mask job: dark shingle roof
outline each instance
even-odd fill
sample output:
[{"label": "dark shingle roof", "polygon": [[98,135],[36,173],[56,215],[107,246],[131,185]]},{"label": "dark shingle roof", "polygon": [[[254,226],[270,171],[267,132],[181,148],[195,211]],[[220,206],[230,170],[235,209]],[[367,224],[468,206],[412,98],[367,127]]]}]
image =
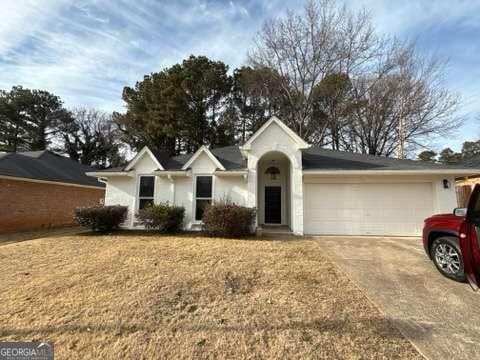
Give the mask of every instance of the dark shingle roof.
[{"label": "dark shingle roof", "polygon": [[[233,146],[221,147],[222,148],[209,149],[212,153],[227,170],[237,170],[246,168],[246,162],[242,155],[238,146],[234,145]],[[183,154],[168,159],[156,157],[159,161],[166,170],[180,170],[184,164],[186,164],[193,154]],[[156,152],[154,156],[157,156]]]},{"label": "dark shingle roof", "polygon": [[[302,162],[304,170],[429,170],[477,168],[478,170],[480,164],[470,164],[446,165],[415,160],[403,159],[397,159],[383,156],[379,156],[356,153],[326,149],[318,147],[313,147],[302,150]],[[209,149],[213,154],[227,170],[241,170],[247,167],[246,161],[243,157],[238,146],[234,145],[220,148]],[[154,154],[165,170],[180,170],[185,163],[191,158],[193,154],[186,154],[175,156],[170,158],[166,153],[158,152]],[[114,169],[108,169],[103,171],[120,171],[124,168],[116,168]]]},{"label": "dark shingle roof", "polygon": [[222,164],[226,170],[234,170],[245,169],[247,166],[246,159],[244,159],[240,151],[239,146],[230,146],[226,147],[212,149],[211,151],[214,155]]},{"label": "dark shingle roof", "polygon": [[312,147],[302,151],[302,161],[304,170],[391,170],[415,170],[456,169],[465,168],[465,165],[445,165],[422,161],[405,159],[397,159],[383,156],[379,156],[332,150],[318,147]]},{"label": "dark shingle roof", "polygon": [[39,180],[68,183],[101,187],[105,186],[94,178],[85,175],[86,172],[95,170],[92,167],[86,166],[68,158],[56,154],[47,150],[42,151],[7,153],[0,157],[0,175]]}]

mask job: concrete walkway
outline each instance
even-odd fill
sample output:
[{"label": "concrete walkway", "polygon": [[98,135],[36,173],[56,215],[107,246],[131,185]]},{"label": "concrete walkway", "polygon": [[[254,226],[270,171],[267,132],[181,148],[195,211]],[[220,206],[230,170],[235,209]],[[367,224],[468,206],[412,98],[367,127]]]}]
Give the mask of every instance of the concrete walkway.
[{"label": "concrete walkway", "polygon": [[365,291],[367,295],[393,322],[406,337],[410,339],[423,355],[430,359],[480,359],[480,292],[474,292],[468,284],[457,283],[442,276],[425,254],[419,238],[322,237],[316,239],[320,243],[328,256],[354,281]]}]

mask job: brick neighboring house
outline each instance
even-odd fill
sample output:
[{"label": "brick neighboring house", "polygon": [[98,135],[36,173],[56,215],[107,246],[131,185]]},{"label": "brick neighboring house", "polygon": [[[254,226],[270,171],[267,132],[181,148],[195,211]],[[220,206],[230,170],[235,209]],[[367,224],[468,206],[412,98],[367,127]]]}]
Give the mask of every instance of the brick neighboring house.
[{"label": "brick neighboring house", "polygon": [[104,184],[84,174],[88,171],[92,171],[91,167],[82,165],[72,160],[49,151],[45,150],[32,152],[0,153],[0,233],[48,227],[54,227],[74,224],[73,212],[76,207],[98,204],[103,201],[105,190]]}]

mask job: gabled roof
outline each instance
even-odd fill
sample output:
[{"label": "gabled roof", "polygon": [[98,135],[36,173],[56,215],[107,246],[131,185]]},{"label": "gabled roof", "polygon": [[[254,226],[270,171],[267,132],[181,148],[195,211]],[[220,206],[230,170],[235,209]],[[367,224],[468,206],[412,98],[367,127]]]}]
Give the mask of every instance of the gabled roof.
[{"label": "gabled roof", "polygon": [[[209,150],[222,165],[227,171],[232,170],[239,170],[246,169],[247,165],[246,160],[242,155],[239,146],[233,145],[232,146],[210,149]],[[192,158],[193,154],[185,154],[172,157],[167,170],[179,170]]]},{"label": "gabled roof", "polygon": [[205,153],[210,159],[217,167],[217,168],[222,170],[226,170],[225,168],[206,146],[201,146],[182,167],[182,170],[187,170],[199,156],[203,153]]},{"label": "gabled roof", "polygon": [[5,153],[0,156],[0,175],[12,177],[46,181],[66,183],[88,186],[104,187],[104,185],[93,178],[86,175],[85,173],[94,170],[94,168],[80,164],[80,163],[47,150],[41,151],[24,152],[10,153]]},{"label": "gabled roof", "polygon": [[[150,156],[152,160],[153,160],[160,170],[164,170],[164,169],[161,163],[155,154],[146,146],[144,146],[136,155],[127,165],[124,170],[128,171],[133,168],[136,163],[146,154]],[[158,155],[160,156],[160,152]]]},{"label": "gabled roof", "polygon": [[[400,172],[402,171],[442,171],[471,170],[472,174],[478,172],[480,173],[479,166],[468,166],[464,164],[452,165],[445,165],[415,160],[401,159],[341,151],[337,151],[318,147],[310,147],[312,148],[302,150],[302,162],[304,171],[387,171],[391,170]],[[222,165],[226,171],[245,170],[247,169],[246,159],[243,157],[239,146],[228,146],[209,150],[212,154]],[[186,165],[192,159],[194,154],[185,154],[172,157],[162,157],[161,160],[166,171],[177,171],[187,167]],[[121,172],[125,168],[115,168],[96,172]]]},{"label": "gabled roof", "polygon": [[[226,171],[243,170],[247,168],[246,160],[242,155],[239,146],[233,145],[230,146],[212,149],[208,149],[211,153],[223,167]],[[194,155],[191,153],[170,157],[164,152],[151,151],[162,165],[165,171],[177,171],[182,169]],[[121,167],[111,168],[103,170],[98,170],[93,173],[113,173],[126,172],[126,166]]]},{"label": "gabled roof", "polygon": [[245,151],[250,149],[252,143],[269,127],[273,124],[277,124],[297,145],[299,149],[306,149],[311,146],[306,142],[292,130],[279,119],[275,116],[272,116],[269,120],[258,129],[248,140],[242,147]]}]

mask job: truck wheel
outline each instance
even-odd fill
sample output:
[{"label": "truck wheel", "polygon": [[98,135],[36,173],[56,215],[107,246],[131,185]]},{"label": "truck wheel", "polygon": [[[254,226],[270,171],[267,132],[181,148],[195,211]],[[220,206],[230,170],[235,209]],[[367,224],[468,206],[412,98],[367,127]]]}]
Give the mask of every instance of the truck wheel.
[{"label": "truck wheel", "polygon": [[435,239],[430,249],[431,257],[438,270],[445,276],[456,281],[462,282],[466,282],[466,276],[464,272],[464,266],[461,251],[459,247],[457,238],[449,236],[446,236]]}]

